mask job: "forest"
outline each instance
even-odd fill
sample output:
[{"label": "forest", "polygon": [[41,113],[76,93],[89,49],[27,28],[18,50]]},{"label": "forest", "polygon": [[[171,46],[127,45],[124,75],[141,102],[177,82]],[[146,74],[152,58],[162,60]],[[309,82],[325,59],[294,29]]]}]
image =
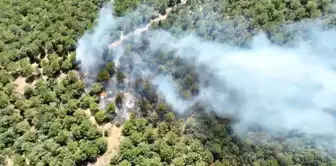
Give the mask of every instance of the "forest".
[{"label": "forest", "polygon": [[[106,86],[112,78],[118,86],[126,86],[129,72],[108,59],[98,73],[93,84],[88,89],[83,75],[80,71],[80,64],[76,60],[76,45],[81,36],[88,30],[95,26],[99,10],[108,2],[103,0],[45,0],[20,1],[16,0],[1,0],[0,5],[0,123],[0,165],[19,166],[29,165],[46,166],[97,165],[138,166],[182,166],[186,165],[205,166],[243,166],[247,165],[260,166],[298,166],[303,165],[322,166],[336,165],[336,155],[326,155],[310,145],[309,141],[304,139],[299,141],[300,145],[293,146],[278,138],[270,138],[264,133],[255,133],[254,139],[269,139],[266,144],[257,144],[248,138],[243,139],[233,134],[230,119],[224,119],[208,113],[201,105],[195,105],[190,111],[190,115],[179,115],[159,95],[149,80],[138,78],[131,85],[135,90],[135,108],[129,111],[129,118],[119,119],[121,112],[125,111],[125,101],[128,95],[124,90],[117,91],[115,97],[102,107],[102,99],[106,92]],[[156,22],[152,22],[149,30],[163,29],[177,36],[192,31],[205,40],[227,43],[245,48],[246,42],[259,32],[264,31],[272,42],[281,45],[291,44],[292,36],[300,30],[282,27],[300,21],[321,18],[326,29],[336,26],[336,19],[333,7],[334,0],[186,0],[113,0],[113,7],[115,17],[125,17],[129,13],[144,5],[152,7],[159,14],[163,15],[167,14],[167,18]],[[144,60],[158,72],[171,72],[185,99],[198,94],[198,77],[191,65],[176,57],[159,52],[146,52],[146,38],[141,38],[143,45],[135,45],[130,41],[126,41],[128,49],[121,61],[132,61],[131,52],[137,51],[147,55],[157,55],[156,59],[148,58]],[[134,14],[123,23],[124,32],[131,32],[138,25],[151,20],[150,14]],[[121,130],[120,141],[117,148],[110,150],[110,140],[114,133],[109,133],[112,129],[105,126],[115,126]],[[119,31],[115,31],[110,35],[115,38],[119,37],[122,27],[118,27]],[[166,8],[172,8],[168,14]],[[113,51],[108,54],[114,55]]]}]

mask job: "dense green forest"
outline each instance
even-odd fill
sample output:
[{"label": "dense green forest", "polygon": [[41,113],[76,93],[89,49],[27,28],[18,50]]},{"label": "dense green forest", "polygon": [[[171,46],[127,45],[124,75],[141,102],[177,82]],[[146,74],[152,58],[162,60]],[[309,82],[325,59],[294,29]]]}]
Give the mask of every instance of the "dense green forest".
[{"label": "dense green forest", "polygon": [[[116,68],[114,62],[109,62],[99,73],[96,81],[90,90],[86,91],[84,81],[77,67],[75,50],[77,41],[86,31],[94,26],[98,11],[106,2],[99,0],[57,0],[51,1],[33,0],[29,1],[4,0],[0,2],[0,111],[0,165],[20,165],[57,166],[85,165],[94,161],[108,150],[107,133],[101,126],[112,121],[116,115],[116,111],[123,101],[124,96],[122,92],[117,94],[114,101],[109,103],[104,110],[99,107],[100,94],[104,89],[104,82],[114,76],[119,84],[124,83],[126,73]],[[321,153],[316,149],[303,145],[299,150],[272,137],[267,144],[254,144],[251,140],[238,138],[232,132],[230,122],[205,113],[201,106],[195,106],[190,112],[196,112],[194,116],[178,117],[170,106],[160,99],[152,85],[146,80],[138,79],[135,84],[139,97],[137,104],[139,112],[131,111],[130,119],[121,124],[123,138],[119,147],[119,153],[105,164],[125,166],[159,166],[163,165],[230,166],[252,165],[256,166],[325,165],[336,165],[336,158]],[[165,8],[173,8],[166,19],[152,24],[151,29],[164,29],[176,35],[191,31],[205,39],[242,46],[254,35],[260,31],[265,31],[273,43],[284,44],[290,41],[293,31],[281,27],[285,25],[308,19],[325,18],[327,27],[332,27],[336,23],[332,8],[333,0],[188,0],[185,4],[178,0],[114,0],[115,15],[121,17],[134,10],[141,4],[152,6],[158,13],[165,14]],[[174,78],[180,85],[181,93],[186,97],[194,95],[198,92],[197,78],[192,67],[179,59],[160,54],[157,59],[146,59],[154,66],[171,67]],[[144,22],[138,18],[128,23],[135,25]],[[128,48],[133,51],[140,48],[133,48],[131,41]],[[111,36],[119,36],[116,32]]]},{"label": "dense green forest", "polygon": [[[18,1],[5,0],[0,2],[1,9],[0,20],[0,61],[1,65],[0,92],[0,111],[1,116],[0,129],[1,165],[5,164],[7,156],[11,158],[15,165],[79,165],[95,158],[105,152],[107,145],[106,141],[102,136],[102,132],[89,119],[81,108],[85,108],[89,104],[95,103],[99,100],[93,95],[89,101],[90,94],[85,94],[83,81],[79,77],[74,65],[75,56],[74,51],[77,38],[81,36],[87,28],[91,27],[101,2],[97,1]],[[28,84],[20,91],[16,90],[14,82],[18,78],[23,80],[20,84]]]}]

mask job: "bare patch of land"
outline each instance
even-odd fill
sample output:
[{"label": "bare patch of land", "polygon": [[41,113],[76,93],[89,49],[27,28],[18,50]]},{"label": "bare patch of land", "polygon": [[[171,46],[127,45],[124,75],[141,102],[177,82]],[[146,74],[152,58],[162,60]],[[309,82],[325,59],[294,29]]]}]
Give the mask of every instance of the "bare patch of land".
[{"label": "bare patch of land", "polygon": [[89,164],[89,166],[108,166],[112,157],[115,155],[117,155],[119,151],[119,146],[122,138],[122,127],[118,127],[109,123],[107,123],[104,127],[104,128],[108,128],[108,134],[107,141],[108,145],[107,150],[103,155],[98,158],[97,159],[96,163],[92,164]]},{"label": "bare patch of land", "polygon": [[84,113],[89,117],[89,119],[91,122],[92,123],[95,125],[97,125],[99,128],[99,126],[94,117],[95,116],[92,116],[90,109],[86,109],[85,111],[84,109]]},{"label": "bare patch of land", "polygon": [[14,163],[12,159],[8,157],[6,158],[7,166],[14,166]]},{"label": "bare patch of land", "polygon": [[20,77],[22,76],[18,77],[15,81],[14,79],[14,83],[16,86],[16,90],[18,93],[23,95],[24,93],[24,88],[26,85],[30,85],[26,82],[26,78],[24,77]]}]

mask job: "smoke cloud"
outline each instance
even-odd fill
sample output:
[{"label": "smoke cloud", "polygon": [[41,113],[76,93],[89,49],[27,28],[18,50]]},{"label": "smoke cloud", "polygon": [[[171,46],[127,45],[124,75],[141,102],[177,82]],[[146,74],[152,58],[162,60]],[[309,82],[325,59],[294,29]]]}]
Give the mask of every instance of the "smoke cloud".
[{"label": "smoke cloud", "polygon": [[[158,90],[177,113],[185,113],[192,104],[200,101],[206,104],[210,110],[223,117],[233,117],[238,120],[233,126],[236,133],[247,133],[249,126],[256,125],[272,134],[287,134],[293,130],[311,137],[319,136],[326,137],[336,137],[336,119],[334,110],[336,102],[336,74],[334,68],[336,64],[336,29],[324,29],[318,24],[311,23],[308,25],[304,24],[305,34],[296,36],[292,46],[280,46],[271,43],[264,33],[255,36],[246,48],[236,47],[228,44],[206,41],[191,33],[178,37],[174,36],[167,31],[157,30],[151,30],[143,34],[138,34],[137,39],[129,43],[121,44],[110,50],[126,50],[129,44],[137,46],[147,45],[146,51],[139,52],[132,50],[126,56],[125,51],[115,51],[113,57],[121,57],[114,60],[119,62],[120,58],[135,57],[144,63],[133,63],[129,61],[123,62],[132,63],[134,72],[145,71],[155,77],[153,84],[157,85]],[[104,48],[112,41],[108,37],[119,23],[113,18],[111,8],[105,8],[100,13],[98,23],[91,33],[87,33],[79,40],[77,50],[77,58],[81,63],[81,69],[85,72],[94,73],[104,61],[100,57]],[[193,98],[186,100],[179,96],[178,90],[169,73],[163,74],[149,68],[146,62],[154,57],[158,51],[170,54],[173,50],[175,55],[195,66],[199,79],[199,94]],[[147,42],[145,44],[139,39],[141,35],[145,36]]]},{"label": "smoke cloud", "polygon": [[107,47],[107,46],[111,41],[110,37],[111,31],[115,30],[117,26],[117,22],[114,18],[111,11],[111,7],[106,7],[101,9],[98,20],[98,24],[91,30],[87,32],[82,36],[78,42],[76,52],[76,58],[80,63],[81,69],[88,79],[86,81],[92,82],[99,70],[99,66],[103,65],[104,63],[102,56],[104,51]]},{"label": "smoke cloud", "polygon": [[[94,27],[86,32],[79,40],[77,44],[76,55],[76,59],[80,64],[80,70],[84,73],[86,82],[87,85],[91,85],[95,79],[99,71],[106,61],[112,57],[108,57],[108,45],[113,42],[119,40],[120,36],[124,33],[128,33],[132,31],[137,27],[141,27],[150,19],[153,9],[145,6],[140,6],[135,12],[131,13],[125,17],[115,18],[113,14],[111,5],[106,5],[100,10],[98,18]],[[119,48],[119,56],[124,51]]]}]

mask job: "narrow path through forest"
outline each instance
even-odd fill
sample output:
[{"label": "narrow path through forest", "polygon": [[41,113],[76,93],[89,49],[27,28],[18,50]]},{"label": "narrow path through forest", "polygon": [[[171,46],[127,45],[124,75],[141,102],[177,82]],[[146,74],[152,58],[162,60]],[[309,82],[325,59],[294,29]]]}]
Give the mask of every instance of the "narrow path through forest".
[{"label": "narrow path through forest", "polygon": [[[104,127],[100,126],[100,128],[104,130],[108,130],[108,134],[107,138],[108,146],[107,151],[101,156],[100,156],[94,164],[89,164],[89,166],[108,166],[112,157],[118,153],[120,142],[122,138],[122,127],[118,127],[110,123],[106,123]],[[114,42],[109,45],[109,49],[114,48],[120,45],[126,40],[130,38],[131,36],[143,33],[143,32],[148,31],[149,28],[153,22],[158,22],[158,21],[166,19],[169,13],[170,13],[172,9],[171,7],[166,9],[166,14],[164,15],[160,15],[156,18],[152,20],[144,27],[139,28],[135,29],[132,33],[130,33],[125,36],[121,36],[119,40]],[[89,111],[89,110],[84,111],[90,116],[90,120],[94,123],[97,124],[94,118]],[[182,4],[186,4],[186,0],[183,0]],[[128,101],[124,101],[124,103],[133,103]]]},{"label": "narrow path through forest", "polygon": [[[97,160],[92,166],[108,166],[112,157],[115,155],[117,155],[119,151],[119,148],[120,142],[122,138],[122,127],[118,127],[109,123],[107,123],[103,128],[108,131],[107,141],[108,145],[107,150],[103,155],[97,158]],[[91,166],[92,165],[90,163],[89,166]]]},{"label": "narrow path through forest", "polygon": [[24,88],[27,84],[28,86],[28,83],[26,83],[26,78],[24,77],[19,77],[14,80],[14,84],[16,85],[16,90],[19,94],[23,95],[24,93]]},{"label": "narrow path through forest", "polygon": [[[89,109],[86,110],[84,110],[85,113],[89,118],[92,123],[98,126],[99,130],[100,128],[102,132],[108,131],[107,140],[108,145],[107,150],[103,155],[99,157],[95,163],[91,163],[87,165],[89,166],[108,166],[112,157],[118,153],[120,142],[122,138],[122,125],[121,127],[117,127],[117,126],[110,123],[108,123],[102,126],[98,125],[94,117]],[[132,33],[130,33],[125,36],[121,36],[119,40],[114,42],[109,45],[109,48],[113,48],[118,46],[122,44],[125,40],[129,39],[131,36],[135,35],[140,34],[149,30],[149,28],[153,22],[157,22],[163,20],[165,20],[170,12],[171,12],[172,8],[171,7],[166,9],[166,14],[164,15],[160,15],[156,18],[152,20],[144,27],[139,28],[135,29]],[[22,77],[18,77],[14,82],[16,86],[16,90],[19,94],[23,95],[24,91],[24,87],[30,84],[26,82],[26,78]],[[13,165],[12,161],[9,157],[8,159],[7,157],[8,165]],[[62,74],[58,80],[63,79],[65,76],[64,72]],[[182,4],[186,4],[186,0],[182,0]],[[125,103],[129,103],[131,102],[125,101]]]},{"label": "narrow path through forest", "polygon": [[[112,157],[118,153],[119,145],[122,138],[122,127],[118,127],[109,123],[105,125],[112,125],[109,130],[107,139],[108,143],[108,148],[105,154],[98,158],[94,166],[108,166]],[[131,36],[140,34],[149,30],[149,28],[153,22],[157,22],[163,20],[165,20],[168,16],[168,14],[172,11],[172,7],[166,9],[166,14],[164,15],[160,15],[156,18],[151,20],[145,27],[141,27],[136,29],[131,33],[128,34],[124,36],[121,36],[119,40],[109,44],[109,48],[111,49],[116,47],[120,45],[126,40],[130,38]],[[186,4],[187,0],[182,0],[181,4]],[[133,102],[124,101],[124,103],[131,103]],[[94,116],[93,118],[91,114],[91,120],[94,121]],[[88,114],[90,114],[89,111]]]},{"label": "narrow path through forest", "polygon": [[158,22],[158,21],[166,19],[169,13],[170,13],[172,9],[171,7],[166,9],[166,14],[164,15],[158,15],[160,16],[152,20],[147,24],[146,25],[145,27],[141,27],[136,29],[131,33],[130,33],[125,36],[121,36],[120,39],[120,40],[114,42],[109,45],[109,48],[114,48],[120,45],[126,40],[130,38],[131,36],[143,33],[143,32],[148,31],[149,28],[153,22]]},{"label": "narrow path through forest", "polygon": [[[118,46],[124,42],[122,41],[124,41],[130,38],[131,36],[143,33],[143,32],[148,31],[149,28],[153,22],[157,22],[163,20],[165,20],[168,16],[172,9],[172,7],[165,9],[166,13],[165,15],[160,15],[156,18],[151,20],[145,27],[141,27],[136,29],[131,33],[130,33],[125,36],[121,36],[120,40],[114,42],[109,45],[109,48],[113,48]],[[187,3],[187,0],[182,0],[181,3],[183,5]]]}]

